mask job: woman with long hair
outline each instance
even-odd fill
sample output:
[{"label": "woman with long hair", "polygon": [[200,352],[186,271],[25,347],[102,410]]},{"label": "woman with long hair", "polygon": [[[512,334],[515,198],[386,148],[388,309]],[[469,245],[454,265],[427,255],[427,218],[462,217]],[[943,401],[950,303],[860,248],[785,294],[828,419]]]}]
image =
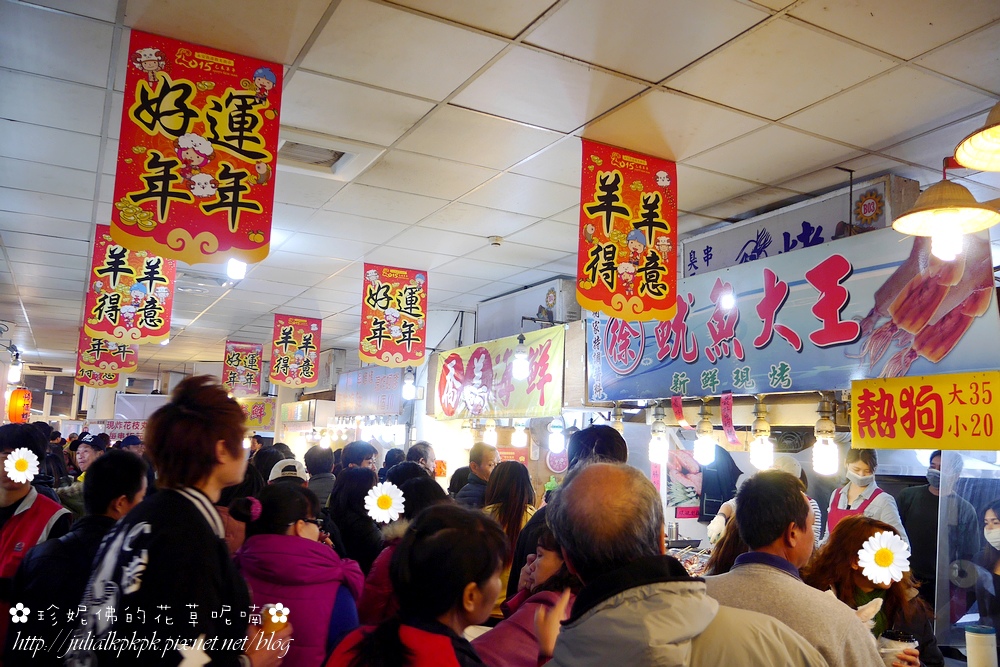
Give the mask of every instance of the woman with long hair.
[{"label": "woman with long hair", "polygon": [[376,471],[366,467],[355,467],[344,469],[336,479],[328,503],[331,519],[339,531],[347,557],[357,561],[366,576],[374,561],[383,548],[384,540],[378,525],[369,515],[365,507],[365,497],[377,482]]},{"label": "woman with long hair", "polygon": [[[241,646],[252,665],[276,665],[286,650],[292,627],[284,627],[271,642],[261,641],[262,631],[249,624],[250,593],[228,552],[222,520],[215,507],[222,490],[244,480],[248,452],[242,444],[246,429],[243,410],[217,379],[209,376],[193,376],[178,384],[167,404],[159,408],[148,420],[144,439],[147,452],[156,466],[158,492],[140,503],[115,525],[103,542],[81,605],[82,610],[74,637],[91,639],[96,649],[81,648],[68,654],[67,661],[76,664],[127,665],[131,666],[177,664],[197,645],[214,665],[232,667],[246,664]],[[163,627],[141,615],[120,613],[110,620],[104,612],[108,609],[170,610],[172,638],[177,638],[176,649],[121,654],[111,637],[127,637],[150,646],[160,639]],[[230,610],[214,616],[210,611]]]},{"label": "woman with long hair", "polygon": [[875,473],[877,469],[877,453],[871,449],[849,449],[845,459],[846,473],[846,482],[831,494],[827,520],[827,536],[831,533],[839,521],[848,516],[861,515],[889,524],[908,544],[909,541],[902,523],[895,500],[892,495],[881,490],[875,481]]},{"label": "woman with long hair", "polygon": [[[832,531],[826,544],[817,552],[801,574],[806,583],[820,590],[832,590],[839,599],[855,610],[880,598],[882,606],[873,618],[872,634],[878,638],[885,630],[899,630],[915,636],[918,642],[919,663],[927,667],[939,667],[944,665],[944,660],[935,638],[931,623],[933,612],[927,604],[918,594],[918,586],[909,571],[903,572],[902,579],[885,584],[876,584],[862,573],[863,569],[859,562],[859,553],[868,539],[881,532],[900,533],[893,526],[860,514],[843,518]],[[900,658],[900,664],[907,664]]]},{"label": "woman with long hair", "polygon": [[319,664],[346,634],[359,626],[357,603],[363,582],[362,572],[355,561],[340,558],[320,532],[319,501],[312,491],[294,484],[271,484],[264,488],[256,499],[251,496],[235,499],[230,506],[230,515],[246,524],[246,541],[233,557],[253,593],[253,603],[260,608],[279,601],[291,610],[294,627],[291,646],[282,664],[288,667],[312,667]]},{"label": "woman with long hair", "polygon": [[326,667],[407,667],[449,665],[464,667],[484,664],[471,646],[462,636],[467,626],[479,624],[486,620],[500,591],[500,573],[507,548],[506,537],[499,526],[481,512],[447,504],[439,504],[426,509],[411,523],[393,556],[390,566],[390,576],[399,600],[400,609],[395,617],[382,623],[373,630],[362,628],[348,635],[326,663]]},{"label": "woman with long hair", "polygon": [[504,556],[504,567],[501,577],[503,586],[490,617],[495,623],[505,618],[500,605],[505,601],[508,581],[510,576],[514,548],[521,530],[535,512],[535,494],[527,467],[513,460],[499,463],[490,476],[485,493],[485,504],[484,511],[498,522],[503,529],[508,541],[508,551]]},{"label": "woman with long hair", "polygon": [[[990,503],[984,513],[983,520],[983,535],[986,542],[982,551],[975,559],[977,565],[985,570],[985,576],[977,577],[976,592],[977,602],[982,623],[1000,629],[1000,569],[1000,499],[996,499]],[[984,585],[991,581],[991,586]],[[997,654],[1000,655],[1000,647]]]}]

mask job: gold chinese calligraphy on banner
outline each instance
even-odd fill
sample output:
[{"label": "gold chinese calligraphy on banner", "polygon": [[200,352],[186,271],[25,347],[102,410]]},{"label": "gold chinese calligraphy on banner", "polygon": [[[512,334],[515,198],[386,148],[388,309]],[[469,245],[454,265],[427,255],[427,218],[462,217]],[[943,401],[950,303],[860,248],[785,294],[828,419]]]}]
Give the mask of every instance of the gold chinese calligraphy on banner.
[{"label": "gold chinese calligraphy on banner", "polygon": [[223,385],[227,387],[234,397],[255,396],[261,394],[261,368],[263,357],[263,344],[245,343],[226,340],[222,375]]},{"label": "gold chinese calligraphy on banner", "polygon": [[315,386],[318,380],[317,365],[322,323],[320,319],[275,314],[271,351],[270,370],[269,377],[272,383],[289,387],[301,388]]},{"label": "gold chinese calligraphy on banner", "polygon": [[852,381],[852,448],[863,448],[996,450],[995,428],[1000,427],[1000,371]]},{"label": "gold chinese calligraphy on banner", "polygon": [[561,325],[524,334],[528,369],[527,377],[522,380],[514,378],[514,357],[518,344],[518,338],[513,336],[455,349],[440,353],[436,379],[431,390],[435,393],[434,413],[437,419],[548,417],[560,415],[562,410],[565,330]]},{"label": "gold chinese calligraphy on banner", "polygon": [[81,369],[95,371],[102,373],[131,373],[136,371],[138,367],[138,345],[121,344],[111,341],[89,336],[81,329],[77,352],[78,364]]},{"label": "gold chinese calligraphy on banner", "polygon": [[427,275],[422,271],[365,263],[359,354],[361,361],[389,367],[402,367],[424,363],[427,298]]}]

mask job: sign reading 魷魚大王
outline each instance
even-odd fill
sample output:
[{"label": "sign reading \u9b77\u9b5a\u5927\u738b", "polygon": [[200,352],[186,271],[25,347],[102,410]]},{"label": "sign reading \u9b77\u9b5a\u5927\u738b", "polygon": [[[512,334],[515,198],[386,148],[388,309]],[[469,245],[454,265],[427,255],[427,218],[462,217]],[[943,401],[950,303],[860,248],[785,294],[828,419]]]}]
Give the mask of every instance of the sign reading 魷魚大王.
[{"label": "sign reading \u9b77\u9b5a\u5927\u738b", "polygon": [[111,224],[114,240],[123,246],[191,264],[224,262],[233,257],[252,264],[267,257],[269,249],[283,69],[282,65],[133,30],[130,40]]},{"label": "sign reading \u9b77\u9b5a\u5927\u738b", "polygon": [[582,307],[611,316],[646,321],[671,317],[675,313],[676,292],[677,200],[676,165],[672,162],[622,149],[583,140],[580,223],[577,267],[577,299]]},{"label": "sign reading \u9b77\u9b5a\u5927\u738b", "polygon": [[1000,367],[1000,321],[996,307],[990,307],[994,293],[989,239],[985,233],[966,236],[963,254],[950,263],[931,256],[929,238],[904,236],[889,228],[769,259],[683,279],[678,286],[678,313],[670,320],[644,323],[600,317],[588,319],[588,387],[591,400],[609,400],[716,395],[726,391],[742,394],[848,389],[854,379],[983,370]]}]

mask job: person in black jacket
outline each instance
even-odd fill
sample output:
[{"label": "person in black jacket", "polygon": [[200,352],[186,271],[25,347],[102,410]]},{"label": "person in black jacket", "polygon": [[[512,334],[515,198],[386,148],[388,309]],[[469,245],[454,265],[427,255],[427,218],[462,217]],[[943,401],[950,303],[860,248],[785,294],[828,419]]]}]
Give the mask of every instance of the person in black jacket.
[{"label": "person in black jacket", "polygon": [[500,457],[496,448],[484,443],[477,443],[470,449],[469,460],[470,474],[466,485],[460,490],[455,499],[459,504],[473,508],[484,508],[486,487],[493,470],[500,462]]},{"label": "person in black jacket", "polygon": [[369,492],[377,483],[376,471],[367,467],[350,467],[344,469],[337,478],[329,500],[329,514],[340,534],[347,557],[358,562],[363,572],[367,575],[374,561],[384,546],[383,536],[377,524],[369,515],[365,507],[365,498]]},{"label": "person in black jacket", "polygon": [[[212,376],[193,376],[178,384],[169,403],[158,409],[147,422],[144,444],[157,469],[159,492],[135,507],[104,539],[84,595],[66,662],[76,667],[167,666],[211,663],[212,667],[270,667],[279,663],[281,655],[287,652],[292,630],[290,622],[275,633],[261,631],[250,620],[261,612],[251,609],[249,590],[228,553],[222,519],[214,506],[223,488],[242,482],[247,464],[247,451],[242,447],[246,421],[241,407]],[[108,608],[116,610],[109,619]]]},{"label": "person in black jacket", "polygon": [[[30,550],[15,574],[12,587],[12,599],[34,610],[47,610],[52,606],[61,611],[76,609],[82,598],[91,570],[91,565],[103,538],[112,527],[144,498],[146,489],[145,466],[142,460],[125,452],[111,451],[94,461],[88,471],[83,490],[86,515],[74,523],[69,533],[57,539],[49,540]],[[22,642],[19,650],[12,650],[19,636],[43,637],[47,646],[54,645],[65,632],[61,618],[57,625],[32,613],[25,621],[8,634],[4,664],[8,667],[23,665],[62,665],[58,651],[30,652]]]}]

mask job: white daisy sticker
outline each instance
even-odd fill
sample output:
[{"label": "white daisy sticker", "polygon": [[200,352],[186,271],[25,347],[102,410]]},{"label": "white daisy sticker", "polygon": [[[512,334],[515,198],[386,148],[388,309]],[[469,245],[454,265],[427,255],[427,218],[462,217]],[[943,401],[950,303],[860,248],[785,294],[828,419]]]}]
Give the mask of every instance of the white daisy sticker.
[{"label": "white daisy sticker", "polygon": [[371,517],[376,521],[386,523],[396,520],[404,510],[405,501],[401,490],[389,481],[377,484],[370,490],[365,499],[365,507]]},{"label": "white daisy sticker", "polygon": [[19,483],[29,483],[39,472],[39,462],[37,456],[27,448],[22,447],[16,449],[8,455],[4,462],[5,472],[10,480]]},{"label": "white daisy sticker", "polygon": [[22,603],[17,603],[15,606],[10,608],[8,612],[12,615],[11,622],[16,623],[26,623],[31,610]]},{"label": "white daisy sticker", "polygon": [[858,552],[859,565],[862,569],[862,574],[877,585],[887,585],[901,580],[904,573],[910,570],[909,562],[910,550],[904,539],[892,532],[882,531],[869,538]]},{"label": "white daisy sticker", "polygon": [[277,603],[267,610],[270,615],[272,623],[278,624],[287,622],[288,616],[290,610],[281,603]]}]

